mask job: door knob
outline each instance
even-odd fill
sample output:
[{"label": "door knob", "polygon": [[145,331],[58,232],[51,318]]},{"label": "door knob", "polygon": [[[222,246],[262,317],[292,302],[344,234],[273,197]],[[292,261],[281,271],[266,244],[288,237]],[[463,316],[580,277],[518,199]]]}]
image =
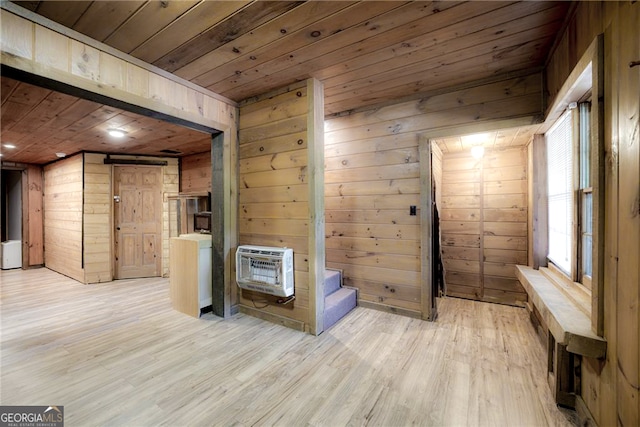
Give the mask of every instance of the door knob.
[{"label": "door knob", "polygon": [[119,195],[116,195],[112,198],[114,198],[114,202],[119,203],[121,200]]}]

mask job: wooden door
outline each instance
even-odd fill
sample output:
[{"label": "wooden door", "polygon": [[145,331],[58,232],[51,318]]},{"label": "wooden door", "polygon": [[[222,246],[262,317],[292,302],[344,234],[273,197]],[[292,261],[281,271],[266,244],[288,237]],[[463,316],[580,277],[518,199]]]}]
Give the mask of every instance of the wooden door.
[{"label": "wooden door", "polygon": [[162,222],[163,216],[162,207],[162,171],[160,167],[135,166],[114,166],[114,193],[115,279],[122,279],[161,276],[162,244]]}]

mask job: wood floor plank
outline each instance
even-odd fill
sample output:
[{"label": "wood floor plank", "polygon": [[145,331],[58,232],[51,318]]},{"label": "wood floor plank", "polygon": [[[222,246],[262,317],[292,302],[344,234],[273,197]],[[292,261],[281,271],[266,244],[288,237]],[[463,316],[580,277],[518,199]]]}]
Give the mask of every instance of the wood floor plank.
[{"label": "wood floor plank", "polygon": [[171,309],[168,280],[161,278],[118,281],[87,286],[46,269],[1,271],[0,276],[1,365],[0,400],[1,405],[27,405],[53,403],[65,406],[65,420],[70,425],[304,425],[317,426],[368,425],[384,426],[419,425],[571,425],[571,420],[555,406],[546,382],[545,351],[524,309],[451,298],[438,300],[440,317],[433,323],[359,307],[319,338],[241,314],[224,321],[208,313],[196,319]]}]

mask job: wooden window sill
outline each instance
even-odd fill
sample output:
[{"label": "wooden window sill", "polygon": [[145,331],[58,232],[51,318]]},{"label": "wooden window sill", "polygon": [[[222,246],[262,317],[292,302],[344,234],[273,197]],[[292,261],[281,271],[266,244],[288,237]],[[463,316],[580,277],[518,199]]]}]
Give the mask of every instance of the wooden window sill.
[{"label": "wooden window sill", "polygon": [[604,358],[606,354],[607,343],[605,339],[592,332],[590,314],[590,300],[587,289],[571,288],[580,285],[567,283],[556,279],[555,273],[543,268],[536,270],[526,266],[516,265],[516,274],[526,291],[532,304],[537,308],[546,326],[558,344],[566,346],[568,352],[594,358]]}]

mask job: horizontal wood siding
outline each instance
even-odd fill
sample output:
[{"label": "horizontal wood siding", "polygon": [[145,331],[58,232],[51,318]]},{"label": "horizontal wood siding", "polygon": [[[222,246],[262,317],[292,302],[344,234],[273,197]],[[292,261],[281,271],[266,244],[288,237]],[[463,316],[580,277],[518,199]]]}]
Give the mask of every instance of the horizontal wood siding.
[{"label": "horizontal wood siding", "polygon": [[298,85],[271,96],[266,96],[246,103],[240,107],[239,119],[239,214],[238,218],[239,244],[244,244],[294,248],[295,300],[287,305],[276,304],[276,298],[260,293],[240,290],[239,305],[269,314],[296,321],[308,329],[309,315],[309,225],[310,221],[307,153],[307,89],[305,85]]},{"label": "horizontal wood siding", "polygon": [[482,251],[481,196],[481,183],[482,161],[475,159],[466,153],[445,153],[443,157],[442,176],[442,208],[440,213],[442,240],[442,260],[445,273],[446,295],[482,300],[482,283],[481,256]]},{"label": "horizontal wood siding", "polygon": [[515,275],[515,265],[528,263],[527,248],[519,249],[508,246],[511,239],[521,239],[526,242],[528,238],[527,152],[526,147],[488,150],[483,158],[483,199],[482,203],[483,215],[483,248],[482,246],[484,300],[519,305],[527,301],[527,295]]},{"label": "horizontal wood siding", "polygon": [[443,167],[443,189],[441,218],[443,259],[446,286],[448,295],[488,301],[520,305],[528,298],[515,276],[514,264],[525,264],[527,260],[527,188],[526,171],[527,159],[525,146],[520,148],[488,150],[482,159],[474,159],[469,152],[445,153]]},{"label": "horizontal wood siding", "polygon": [[112,187],[111,174],[112,166],[104,164],[105,154],[84,153],[84,171],[85,191],[83,216],[85,225],[84,230],[85,283],[95,283],[113,280],[113,257],[112,250],[113,246],[112,237],[113,212]]},{"label": "horizontal wood siding", "polygon": [[[342,269],[344,283],[359,289],[360,300],[417,313],[421,312],[420,270],[420,215],[410,216],[408,207],[420,205],[420,169],[418,151],[418,138],[411,134],[346,140],[331,132],[325,143],[325,186],[327,267]],[[348,130],[358,132],[361,126],[359,117],[330,120],[330,124],[339,126],[338,122],[355,126]]]},{"label": "horizontal wood siding", "polygon": [[212,179],[211,151],[183,157],[180,160],[180,191],[184,193],[199,193],[211,191]]},{"label": "horizontal wood siding", "polygon": [[[360,300],[375,303],[378,307],[420,315],[421,288],[420,277],[420,216],[409,216],[409,207],[420,203],[418,143],[421,134],[445,135],[449,128],[459,132],[480,127],[490,129],[491,123],[499,120],[503,123],[524,118],[534,123],[541,112],[541,82],[539,74],[448,92],[416,101],[405,102],[374,110],[328,119],[325,124],[325,189],[327,266],[344,270],[345,283],[360,288]],[[450,247],[475,249],[474,255],[460,253],[450,259],[448,267],[457,274],[449,277],[465,286],[466,295],[473,295],[473,279],[478,284],[480,271],[480,232],[478,214],[481,207],[479,194],[480,173],[473,170],[456,170],[454,178],[447,171],[445,154],[444,165],[440,166],[441,151],[436,149],[434,170],[436,185],[441,188],[436,198],[441,210],[441,221],[446,210],[457,219],[441,223],[443,251]],[[502,181],[500,168],[491,169],[490,182]],[[490,207],[501,202],[492,200]],[[446,188],[455,184],[460,189]],[[524,243],[526,249],[526,217]]]},{"label": "horizontal wood siding", "polygon": [[45,266],[53,270],[84,283],[83,256],[83,221],[82,217],[83,207],[83,158],[81,154],[47,165],[44,169],[44,228]]}]

